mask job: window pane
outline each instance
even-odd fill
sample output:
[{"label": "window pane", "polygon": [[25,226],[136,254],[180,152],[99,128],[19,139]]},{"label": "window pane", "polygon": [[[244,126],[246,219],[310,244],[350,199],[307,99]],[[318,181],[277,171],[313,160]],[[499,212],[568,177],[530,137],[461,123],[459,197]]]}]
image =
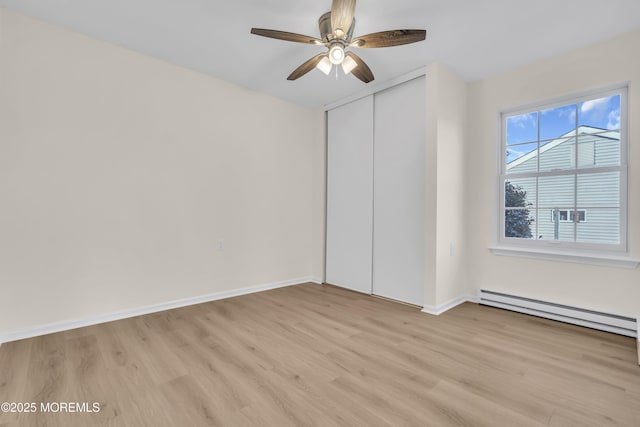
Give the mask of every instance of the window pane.
[{"label": "window pane", "polygon": [[609,131],[595,134],[583,134],[578,136],[578,165],[583,168],[592,167],[613,166],[617,166],[621,164],[620,153],[620,131]]},{"label": "window pane", "polygon": [[580,242],[591,243],[620,244],[620,209],[616,208],[592,208],[590,209],[584,209],[586,213],[584,221],[580,222],[576,225],[576,241]]},{"label": "window pane", "polygon": [[579,223],[585,222],[586,220],[586,211],[584,210],[571,210],[569,213],[569,221]]},{"label": "window pane", "polygon": [[606,130],[616,130],[620,129],[620,94],[612,96],[581,102],[578,109],[580,131],[584,128],[588,128]]},{"label": "window pane", "polygon": [[537,148],[537,143],[526,144],[507,146],[506,159],[507,162],[506,167],[508,173],[534,172],[537,171],[537,160],[536,156]]},{"label": "window pane", "polygon": [[[574,223],[569,220],[571,208],[564,207],[556,209],[549,210],[549,215],[539,222],[538,227],[538,235],[539,240],[571,241],[575,241],[575,230]],[[548,210],[542,208],[540,212],[546,211]]]},{"label": "window pane", "polygon": [[506,119],[507,145],[518,144],[527,142],[538,141],[538,112],[533,112],[516,116],[511,116]]},{"label": "window pane", "polygon": [[543,146],[541,141],[540,156],[540,171],[562,170],[573,169],[575,168],[575,138],[562,138],[550,141],[547,141]]},{"label": "window pane", "polygon": [[561,137],[575,136],[576,118],[576,104],[568,105],[540,111],[540,140],[549,140]]},{"label": "window pane", "polygon": [[620,172],[615,171],[609,172],[589,174],[582,174],[578,175],[577,204],[579,208],[602,207],[620,207]]},{"label": "window pane", "polygon": [[535,204],[536,198],[536,177],[530,178],[510,179],[505,182],[505,208],[526,208]]},{"label": "window pane", "polygon": [[575,175],[565,175],[563,176],[556,176],[540,177],[538,183],[538,204],[541,208],[562,209],[573,208],[575,201],[575,196],[574,192],[575,186]]},{"label": "window pane", "polygon": [[527,208],[505,209],[505,237],[516,238],[535,239],[535,210],[531,207]]}]

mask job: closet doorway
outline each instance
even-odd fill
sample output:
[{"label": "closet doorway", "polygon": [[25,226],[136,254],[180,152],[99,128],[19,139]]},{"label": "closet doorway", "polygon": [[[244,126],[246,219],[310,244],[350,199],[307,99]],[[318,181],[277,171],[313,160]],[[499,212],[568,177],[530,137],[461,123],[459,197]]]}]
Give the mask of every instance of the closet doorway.
[{"label": "closet doorway", "polygon": [[331,284],[420,306],[424,305],[425,228],[424,223],[425,201],[426,78],[422,76],[328,111],[327,230],[326,282]]}]

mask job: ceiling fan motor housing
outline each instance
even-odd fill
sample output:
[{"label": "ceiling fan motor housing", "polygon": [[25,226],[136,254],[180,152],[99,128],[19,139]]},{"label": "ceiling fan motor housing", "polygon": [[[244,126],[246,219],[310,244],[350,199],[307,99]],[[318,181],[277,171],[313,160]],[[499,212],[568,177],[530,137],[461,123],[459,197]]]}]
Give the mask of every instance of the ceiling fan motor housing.
[{"label": "ceiling fan motor housing", "polygon": [[[331,24],[331,12],[327,12],[320,17],[318,21],[321,38],[324,42],[329,42],[337,37],[334,36]],[[349,43],[351,41],[355,25],[355,17],[353,20],[348,32],[343,40],[345,43]]]}]

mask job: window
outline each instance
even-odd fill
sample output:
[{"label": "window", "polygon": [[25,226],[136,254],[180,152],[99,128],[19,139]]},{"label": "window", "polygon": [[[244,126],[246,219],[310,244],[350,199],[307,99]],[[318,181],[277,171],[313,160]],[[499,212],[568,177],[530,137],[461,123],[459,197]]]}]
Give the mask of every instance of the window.
[{"label": "window", "polygon": [[627,88],[621,88],[590,95],[502,114],[502,156],[500,180],[501,206],[500,243],[504,245],[522,245],[543,250],[552,245],[554,249],[586,250],[609,250],[626,251],[626,207],[627,157],[626,124]]},{"label": "window", "polygon": [[553,209],[549,211],[551,212],[550,218],[552,222],[586,222],[586,210],[577,210],[577,211],[562,209]]}]

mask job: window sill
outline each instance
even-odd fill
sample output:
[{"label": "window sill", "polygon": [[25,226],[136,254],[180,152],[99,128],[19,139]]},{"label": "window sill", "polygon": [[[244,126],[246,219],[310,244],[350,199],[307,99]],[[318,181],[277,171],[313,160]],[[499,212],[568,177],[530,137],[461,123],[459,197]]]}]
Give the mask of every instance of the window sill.
[{"label": "window sill", "polygon": [[532,249],[516,247],[496,246],[488,248],[494,255],[501,256],[507,256],[529,258],[533,259],[566,262],[603,266],[631,269],[635,269],[640,264],[640,260],[635,260],[625,256],[618,256],[607,254],[598,254],[571,252],[566,252]]}]

